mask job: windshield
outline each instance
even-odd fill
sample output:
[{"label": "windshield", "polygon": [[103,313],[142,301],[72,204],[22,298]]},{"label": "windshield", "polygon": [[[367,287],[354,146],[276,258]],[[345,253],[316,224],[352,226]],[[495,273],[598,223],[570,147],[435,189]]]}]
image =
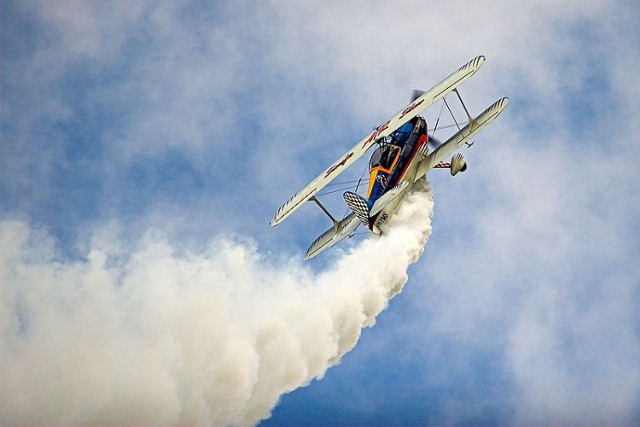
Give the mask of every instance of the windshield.
[{"label": "windshield", "polygon": [[370,161],[370,170],[376,167],[380,167],[384,169],[390,169],[396,157],[400,150],[399,146],[391,145],[383,145],[376,149],[372,155]]},{"label": "windshield", "polygon": [[408,138],[412,132],[414,127],[412,123],[408,122],[403,125],[392,134],[392,138],[394,143],[402,145]]}]

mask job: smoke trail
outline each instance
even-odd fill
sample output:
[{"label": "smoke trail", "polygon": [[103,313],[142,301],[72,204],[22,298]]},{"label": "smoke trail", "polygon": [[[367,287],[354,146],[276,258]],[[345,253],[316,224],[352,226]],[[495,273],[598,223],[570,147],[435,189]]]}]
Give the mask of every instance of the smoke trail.
[{"label": "smoke trail", "polygon": [[2,355],[1,416],[4,423],[84,423],[149,423],[206,422],[240,424],[254,423],[269,416],[281,395],[324,375],[325,371],[356,345],[362,328],[373,324],[375,317],[407,281],[406,268],[418,259],[429,235],[433,200],[429,184],[424,180],[402,206],[385,236],[364,240],[357,248],[341,257],[330,270],[314,275],[300,261],[276,262],[261,254],[252,244],[218,237],[204,253],[177,254],[161,235],[152,232],[121,262],[113,241],[93,244],[84,262],[59,261],[50,238],[23,223],[3,221],[0,268],[2,292]]}]

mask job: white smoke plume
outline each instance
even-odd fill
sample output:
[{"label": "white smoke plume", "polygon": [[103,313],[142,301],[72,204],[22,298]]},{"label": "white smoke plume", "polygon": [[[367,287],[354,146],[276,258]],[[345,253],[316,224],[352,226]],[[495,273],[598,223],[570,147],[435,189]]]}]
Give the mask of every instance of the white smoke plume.
[{"label": "white smoke plume", "polygon": [[2,423],[176,423],[253,424],[267,417],[282,395],[319,378],[357,343],[362,328],[373,324],[376,317],[407,282],[407,267],[418,259],[431,232],[430,219],[434,207],[430,185],[425,181],[406,200],[384,236],[365,239],[358,247],[340,257],[329,270],[315,274],[298,259],[285,261],[261,254],[253,244],[217,237],[204,252],[178,254],[160,233],[151,233],[124,257],[113,242],[94,243],[83,262],[60,259],[53,247],[51,238],[21,222],[2,221],[0,272],[2,290],[1,411]]}]

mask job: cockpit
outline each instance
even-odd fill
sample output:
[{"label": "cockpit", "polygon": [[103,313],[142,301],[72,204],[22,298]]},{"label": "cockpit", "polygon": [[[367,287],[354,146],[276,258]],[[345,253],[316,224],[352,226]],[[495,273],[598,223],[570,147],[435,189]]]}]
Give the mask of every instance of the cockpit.
[{"label": "cockpit", "polygon": [[373,202],[382,195],[389,185],[396,185],[395,181],[402,173],[413,151],[414,143],[411,142],[411,138],[414,133],[416,123],[419,118],[415,118],[403,125],[383,140],[379,142],[379,146],[372,154],[369,162],[370,174],[368,194],[367,199]]},{"label": "cockpit", "polygon": [[369,166],[371,171],[375,168],[381,168],[389,173],[396,159],[402,148],[412,133],[414,126],[412,122],[407,122],[388,137],[386,138],[386,142],[382,144],[379,148],[375,150],[371,157]]},{"label": "cockpit", "polygon": [[400,147],[396,145],[390,144],[384,144],[377,148],[373,153],[370,159],[369,165],[370,171],[376,168],[380,168],[389,172],[393,165],[395,160],[400,152]]},{"label": "cockpit", "polygon": [[414,122],[416,119],[414,119],[406,123],[395,131],[391,136],[391,139],[394,144],[400,145],[404,145],[410,136],[413,131],[414,127]]}]

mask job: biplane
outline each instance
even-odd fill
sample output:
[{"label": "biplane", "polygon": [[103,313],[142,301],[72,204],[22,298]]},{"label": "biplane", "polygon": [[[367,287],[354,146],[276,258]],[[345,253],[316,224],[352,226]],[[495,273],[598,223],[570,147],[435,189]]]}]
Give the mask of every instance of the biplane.
[{"label": "biplane", "polygon": [[[499,115],[509,102],[507,97],[501,98],[476,117],[471,116],[457,88],[474,74],[485,61],[485,56],[477,56],[426,92],[415,91],[410,104],[380,125],[279,208],[270,224],[274,226],[280,223],[307,201],[314,201],[331,220],[333,225],[313,242],[306,253],[305,259],[309,259],[354,233],[358,225],[363,225],[375,234],[380,234],[382,225],[393,215],[401,201],[415,183],[433,168],[448,168],[453,176],[468,169],[463,155],[455,152],[465,144],[469,146],[472,138]],[[336,220],[315,195],[367,152],[375,147],[369,161],[369,181],[366,197],[350,191],[344,192],[343,197],[351,212],[341,220]],[[438,101],[447,102],[445,96],[455,93],[467,116],[467,123],[442,144],[429,135],[426,120],[418,114]],[[451,161],[445,162],[446,158],[453,154]]]}]

